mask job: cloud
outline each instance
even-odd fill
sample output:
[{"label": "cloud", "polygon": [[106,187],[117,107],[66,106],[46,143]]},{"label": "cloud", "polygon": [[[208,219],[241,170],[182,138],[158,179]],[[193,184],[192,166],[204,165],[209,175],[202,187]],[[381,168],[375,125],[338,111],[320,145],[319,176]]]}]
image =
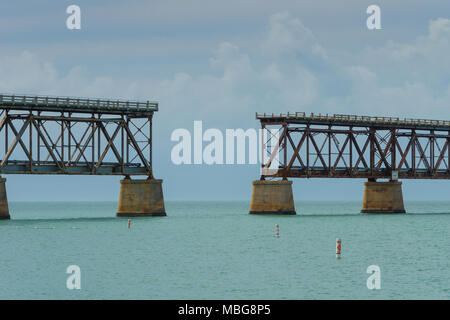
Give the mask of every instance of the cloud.
[{"label": "cloud", "polygon": [[137,90],[136,86],[136,82],[131,82],[121,81],[108,76],[91,76],[84,67],[78,66],[74,66],[65,74],[61,74],[57,69],[52,62],[44,60],[28,51],[24,51],[17,56],[9,55],[3,55],[0,60],[0,72],[4,75],[8,75],[0,79],[0,91],[4,93],[27,94],[54,95],[92,97],[115,97],[113,98],[133,96]]},{"label": "cloud", "polygon": [[26,51],[15,56],[3,54],[0,61],[0,72],[9,76],[0,79],[0,91],[7,92],[141,99],[154,98],[160,102],[161,108],[159,118],[166,123],[167,130],[188,125],[193,120],[202,119],[218,126],[256,125],[253,116],[255,112],[280,112],[295,111],[387,115],[413,117],[449,118],[450,87],[449,83],[450,61],[447,56],[450,51],[450,20],[441,18],[430,21],[427,34],[407,43],[388,42],[384,46],[348,53],[349,57],[346,61],[337,61],[302,22],[288,13],[282,12],[269,17],[266,30],[260,44],[261,51],[259,55],[243,52],[237,45],[227,41],[219,43],[209,59],[209,69],[197,73],[179,72],[164,78],[147,78],[142,76],[131,79],[106,75],[95,75],[95,70],[88,70],[82,66],[74,66],[65,73],[58,70],[53,63]]},{"label": "cloud", "polygon": [[429,31],[429,38],[435,40],[436,42],[436,40],[447,45],[449,45],[450,31],[450,20],[448,19],[443,18],[439,18],[435,20],[430,22]]},{"label": "cloud", "polygon": [[49,86],[56,82],[57,78],[58,78],[56,70],[50,62],[42,62],[34,55],[27,51],[25,51],[17,56],[3,56],[0,63],[0,71],[3,76],[0,80],[0,87],[3,92],[13,92],[17,91],[21,92],[39,90],[42,87]]},{"label": "cloud", "polygon": [[376,68],[377,72],[385,76],[386,80],[390,79],[391,83],[398,83],[406,79],[420,81],[433,82],[433,85],[444,84],[448,79],[447,75],[450,70],[450,60],[447,55],[450,51],[450,19],[439,18],[429,22],[428,34],[418,37],[414,40],[408,43],[399,43],[390,41],[385,45],[378,48],[367,48],[360,57],[356,57],[371,68]]},{"label": "cloud", "polygon": [[345,101],[356,111],[363,110],[367,113],[412,117],[443,118],[450,118],[450,111],[448,107],[450,102],[450,97],[448,93],[450,65],[448,54],[450,50],[450,19],[439,18],[429,22],[428,33],[409,42],[402,43],[390,41],[383,46],[376,48],[367,48],[361,53],[353,56],[358,65],[349,65],[345,70],[351,82],[350,92]]},{"label": "cloud", "polygon": [[262,45],[263,52],[270,56],[290,55],[299,56],[317,56],[326,60],[327,55],[324,49],[319,44],[311,31],[303,25],[300,19],[292,17],[290,13],[286,12],[283,12],[272,15],[269,19],[269,24],[267,36]]}]

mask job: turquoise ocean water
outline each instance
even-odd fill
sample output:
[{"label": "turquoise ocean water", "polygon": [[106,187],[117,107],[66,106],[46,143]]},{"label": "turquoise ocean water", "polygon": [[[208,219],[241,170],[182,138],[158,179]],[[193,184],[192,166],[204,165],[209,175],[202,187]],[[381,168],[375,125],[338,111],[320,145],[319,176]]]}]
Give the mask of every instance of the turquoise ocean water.
[{"label": "turquoise ocean water", "polygon": [[[360,215],[361,202],[296,202],[297,216],[249,216],[249,202],[166,202],[168,217],[133,218],[129,230],[126,218],[115,218],[116,202],[95,203],[65,202],[9,203],[13,220],[0,222],[0,299],[303,299],[450,299],[450,202],[415,202],[407,201],[407,215]],[[81,269],[81,290],[67,290],[66,285],[66,267],[77,264]],[[381,270],[381,290],[368,290],[366,284],[369,275],[366,271],[369,265],[378,265]],[[342,260],[335,259],[335,237],[342,237]],[[275,237],[274,231],[275,223],[280,225],[280,238]]]}]

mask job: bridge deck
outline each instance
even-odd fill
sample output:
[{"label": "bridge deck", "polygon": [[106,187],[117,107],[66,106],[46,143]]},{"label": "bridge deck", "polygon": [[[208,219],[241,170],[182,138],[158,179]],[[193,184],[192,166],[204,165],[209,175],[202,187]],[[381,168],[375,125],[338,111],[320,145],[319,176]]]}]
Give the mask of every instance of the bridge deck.
[{"label": "bridge deck", "polygon": [[8,160],[1,169],[1,174],[55,174],[78,175],[148,175],[146,168],[139,163],[124,163],[123,168],[121,164],[116,162],[102,162],[100,167],[96,167],[96,163],[81,161],[71,164],[58,162],[58,164],[52,161],[33,161],[30,166],[30,162],[25,160]]},{"label": "bridge deck", "polygon": [[149,101],[141,102],[135,101],[113,100],[83,98],[63,97],[41,96],[19,95],[10,95],[0,94],[0,108],[7,109],[41,111],[54,111],[71,112],[90,113],[94,112],[99,113],[110,113],[114,114],[121,113],[137,113],[135,112],[153,114],[153,112],[158,111],[158,103]]},{"label": "bridge deck", "polygon": [[[390,178],[392,174],[391,169],[381,168],[375,168],[373,169],[361,167],[353,170],[347,167],[338,167],[332,170],[326,170],[322,167],[313,167],[293,166],[287,172],[285,167],[281,166],[277,174],[273,175],[273,177],[285,177],[283,176],[294,178],[363,178],[370,179],[368,178],[377,179]],[[426,169],[402,169],[398,171],[398,179],[450,179],[449,171],[446,169],[439,169],[431,173]]]},{"label": "bridge deck", "polygon": [[439,130],[450,130],[450,121],[444,120],[414,119],[408,118],[388,117],[366,116],[335,114],[331,115],[313,114],[315,113],[307,114],[303,112],[288,113],[286,114],[260,114],[256,113],[256,119],[260,120],[263,123],[284,122],[304,124],[329,125],[342,126],[358,126],[362,127],[366,126],[395,128],[411,128],[428,130],[432,129]]}]

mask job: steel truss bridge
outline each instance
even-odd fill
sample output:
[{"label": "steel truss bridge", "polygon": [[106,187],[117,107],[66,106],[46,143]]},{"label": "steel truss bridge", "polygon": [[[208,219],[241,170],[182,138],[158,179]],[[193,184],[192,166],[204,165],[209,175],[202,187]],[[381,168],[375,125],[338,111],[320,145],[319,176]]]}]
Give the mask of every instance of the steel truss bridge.
[{"label": "steel truss bridge", "polygon": [[107,175],[146,175],[152,178],[152,121],[153,113],[158,110],[158,104],[150,101],[145,102],[40,96],[12,95],[0,95],[0,174],[52,174]]},{"label": "steel truss bridge", "polygon": [[279,169],[275,175],[262,173],[261,179],[276,177],[289,178],[366,178],[372,180],[395,177],[401,179],[450,179],[450,121],[409,119],[340,115],[307,114],[298,112],[278,115],[255,114],[260,122],[263,130],[270,133],[262,135],[263,151],[263,168],[269,168],[278,153]]}]

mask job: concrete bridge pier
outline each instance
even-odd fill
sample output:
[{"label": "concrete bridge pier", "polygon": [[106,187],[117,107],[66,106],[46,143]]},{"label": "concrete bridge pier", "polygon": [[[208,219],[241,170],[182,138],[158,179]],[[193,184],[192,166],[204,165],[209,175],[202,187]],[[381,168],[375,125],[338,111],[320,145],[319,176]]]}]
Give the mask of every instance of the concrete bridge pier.
[{"label": "concrete bridge pier", "polygon": [[402,182],[397,181],[377,182],[373,179],[364,183],[364,188],[363,203],[361,213],[406,213],[404,206],[402,191]]},{"label": "concrete bridge pier", "polygon": [[6,178],[2,178],[0,175],[0,220],[9,219],[10,219],[9,209],[8,204],[6,192]]},{"label": "concrete bridge pier", "polygon": [[128,176],[119,182],[121,183],[118,205],[117,217],[135,217],[158,216],[166,216],[162,187],[162,180],[150,178],[146,179],[132,179]]},{"label": "concrete bridge pier", "polygon": [[252,182],[253,185],[250,208],[250,214],[266,214],[289,215],[296,215],[292,190],[292,181],[284,180],[273,181],[260,180],[256,180]]}]

